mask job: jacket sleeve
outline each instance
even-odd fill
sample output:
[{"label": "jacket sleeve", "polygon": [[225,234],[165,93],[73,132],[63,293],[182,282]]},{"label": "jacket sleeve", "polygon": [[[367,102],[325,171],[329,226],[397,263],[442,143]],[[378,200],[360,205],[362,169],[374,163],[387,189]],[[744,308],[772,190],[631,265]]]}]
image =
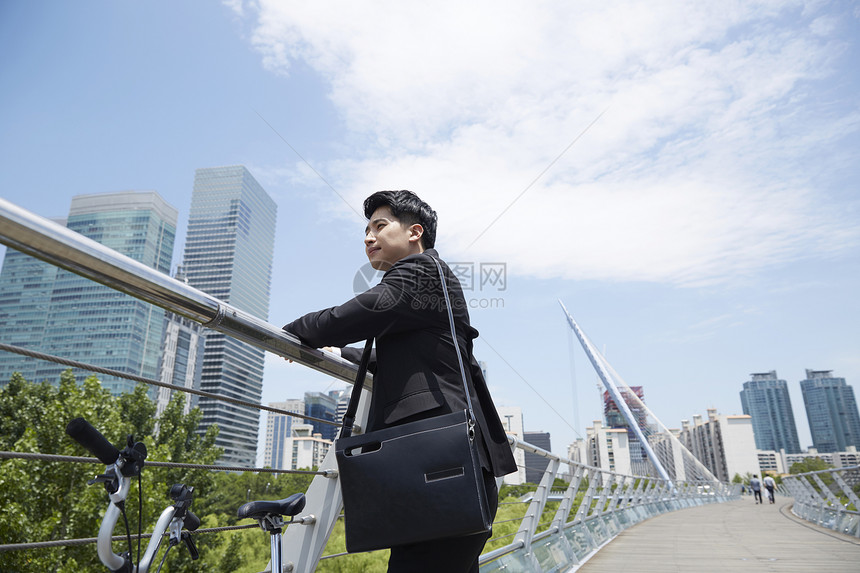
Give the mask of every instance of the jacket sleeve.
[{"label": "jacket sleeve", "polygon": [[[348,346],[341,348],[341,356],[345,359],[357,365],[360,364],[363,352],[363,349]],[[372,348],[368,364],[368,369],[372,374],[376,374],[376,350]]]},{"label": "jacket sleeve", "polygon": [[423,327],[430,323],[426,312],[421,312],[421,281],[425,274],[419,258],[400,261],[387,271],[380,283],[374,287],[339,306],[307,314],[282,327],[297,336],[304,344],[316,348],[327,346],[344,347],[349,344],[390,333]]}]

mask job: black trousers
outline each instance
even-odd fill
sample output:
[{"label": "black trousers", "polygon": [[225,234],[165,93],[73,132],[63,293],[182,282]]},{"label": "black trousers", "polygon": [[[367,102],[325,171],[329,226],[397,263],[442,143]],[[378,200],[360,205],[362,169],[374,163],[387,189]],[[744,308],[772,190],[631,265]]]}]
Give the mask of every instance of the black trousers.
[{"label": "black trousers", "polygon": [[[391,551],[388,567],[388,573],[478,573],[478,559],[491,533],[484,533],[470,536],[447,538],[395,547]],[[491,514],[494,518],[498,507],[498,492],[495,477],[484,469],[484,481]]]}]

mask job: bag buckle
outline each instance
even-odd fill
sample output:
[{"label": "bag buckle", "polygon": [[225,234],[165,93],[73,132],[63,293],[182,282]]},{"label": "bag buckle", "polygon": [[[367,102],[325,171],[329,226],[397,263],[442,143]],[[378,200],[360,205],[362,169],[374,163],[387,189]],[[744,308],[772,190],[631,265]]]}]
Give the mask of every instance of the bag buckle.
[{"label": "bag buckle", "polygon": [[476,436],[475,428],[475,424],[474,420],[470,418],[467,423],[467,430],[468,436],[470,441],[474,441],[474,440]]}]

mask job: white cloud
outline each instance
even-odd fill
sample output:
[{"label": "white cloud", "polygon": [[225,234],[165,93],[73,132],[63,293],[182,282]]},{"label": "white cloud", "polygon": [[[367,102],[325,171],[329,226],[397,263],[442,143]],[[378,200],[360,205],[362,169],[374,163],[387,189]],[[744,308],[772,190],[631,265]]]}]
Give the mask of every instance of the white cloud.
[{"label": "white cloud", "polygon": [[[665,3],[603,2],[595,4],[470,2],[404,3],[297,3],[260,0],[254,42],[270,70],[288,74],[291,62],[302,58],[331,83],[331,98],[352,131],[373,144],[326,167],[337,176],[336,188],[356,203],[372,189],[410,187],[441,212],[440,242],[448,254],[508,262],[510,272],[549,277],[659,281],[686,284],[725,280],[799,257],[834,251],[857,242],[853,223],[827,207],[826,192],[808,167],[827,158],[841,138],[857,132],[857,108],[821,113],[815,86],[837,66],[839,18],[819,2],[709,2]],[[517,201],[518,197],[604,109],[607,113]]]}]

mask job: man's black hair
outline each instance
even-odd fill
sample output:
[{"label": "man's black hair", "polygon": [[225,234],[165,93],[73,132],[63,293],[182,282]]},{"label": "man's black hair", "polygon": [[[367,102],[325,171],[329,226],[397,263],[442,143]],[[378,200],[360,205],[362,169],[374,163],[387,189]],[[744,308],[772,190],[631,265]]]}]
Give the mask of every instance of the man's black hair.
[{"label": "man's black hair", "polygon": [[407,190],[387,191],[376,192],[364,200],[364,215],[368,220],[379,207],[388,206],[393,216],[406,225],[419,224],[423,227],[422,244],[425,249],[433,248],[435,243],[437,220],[437,214],[431,207],[412,192]]}]

